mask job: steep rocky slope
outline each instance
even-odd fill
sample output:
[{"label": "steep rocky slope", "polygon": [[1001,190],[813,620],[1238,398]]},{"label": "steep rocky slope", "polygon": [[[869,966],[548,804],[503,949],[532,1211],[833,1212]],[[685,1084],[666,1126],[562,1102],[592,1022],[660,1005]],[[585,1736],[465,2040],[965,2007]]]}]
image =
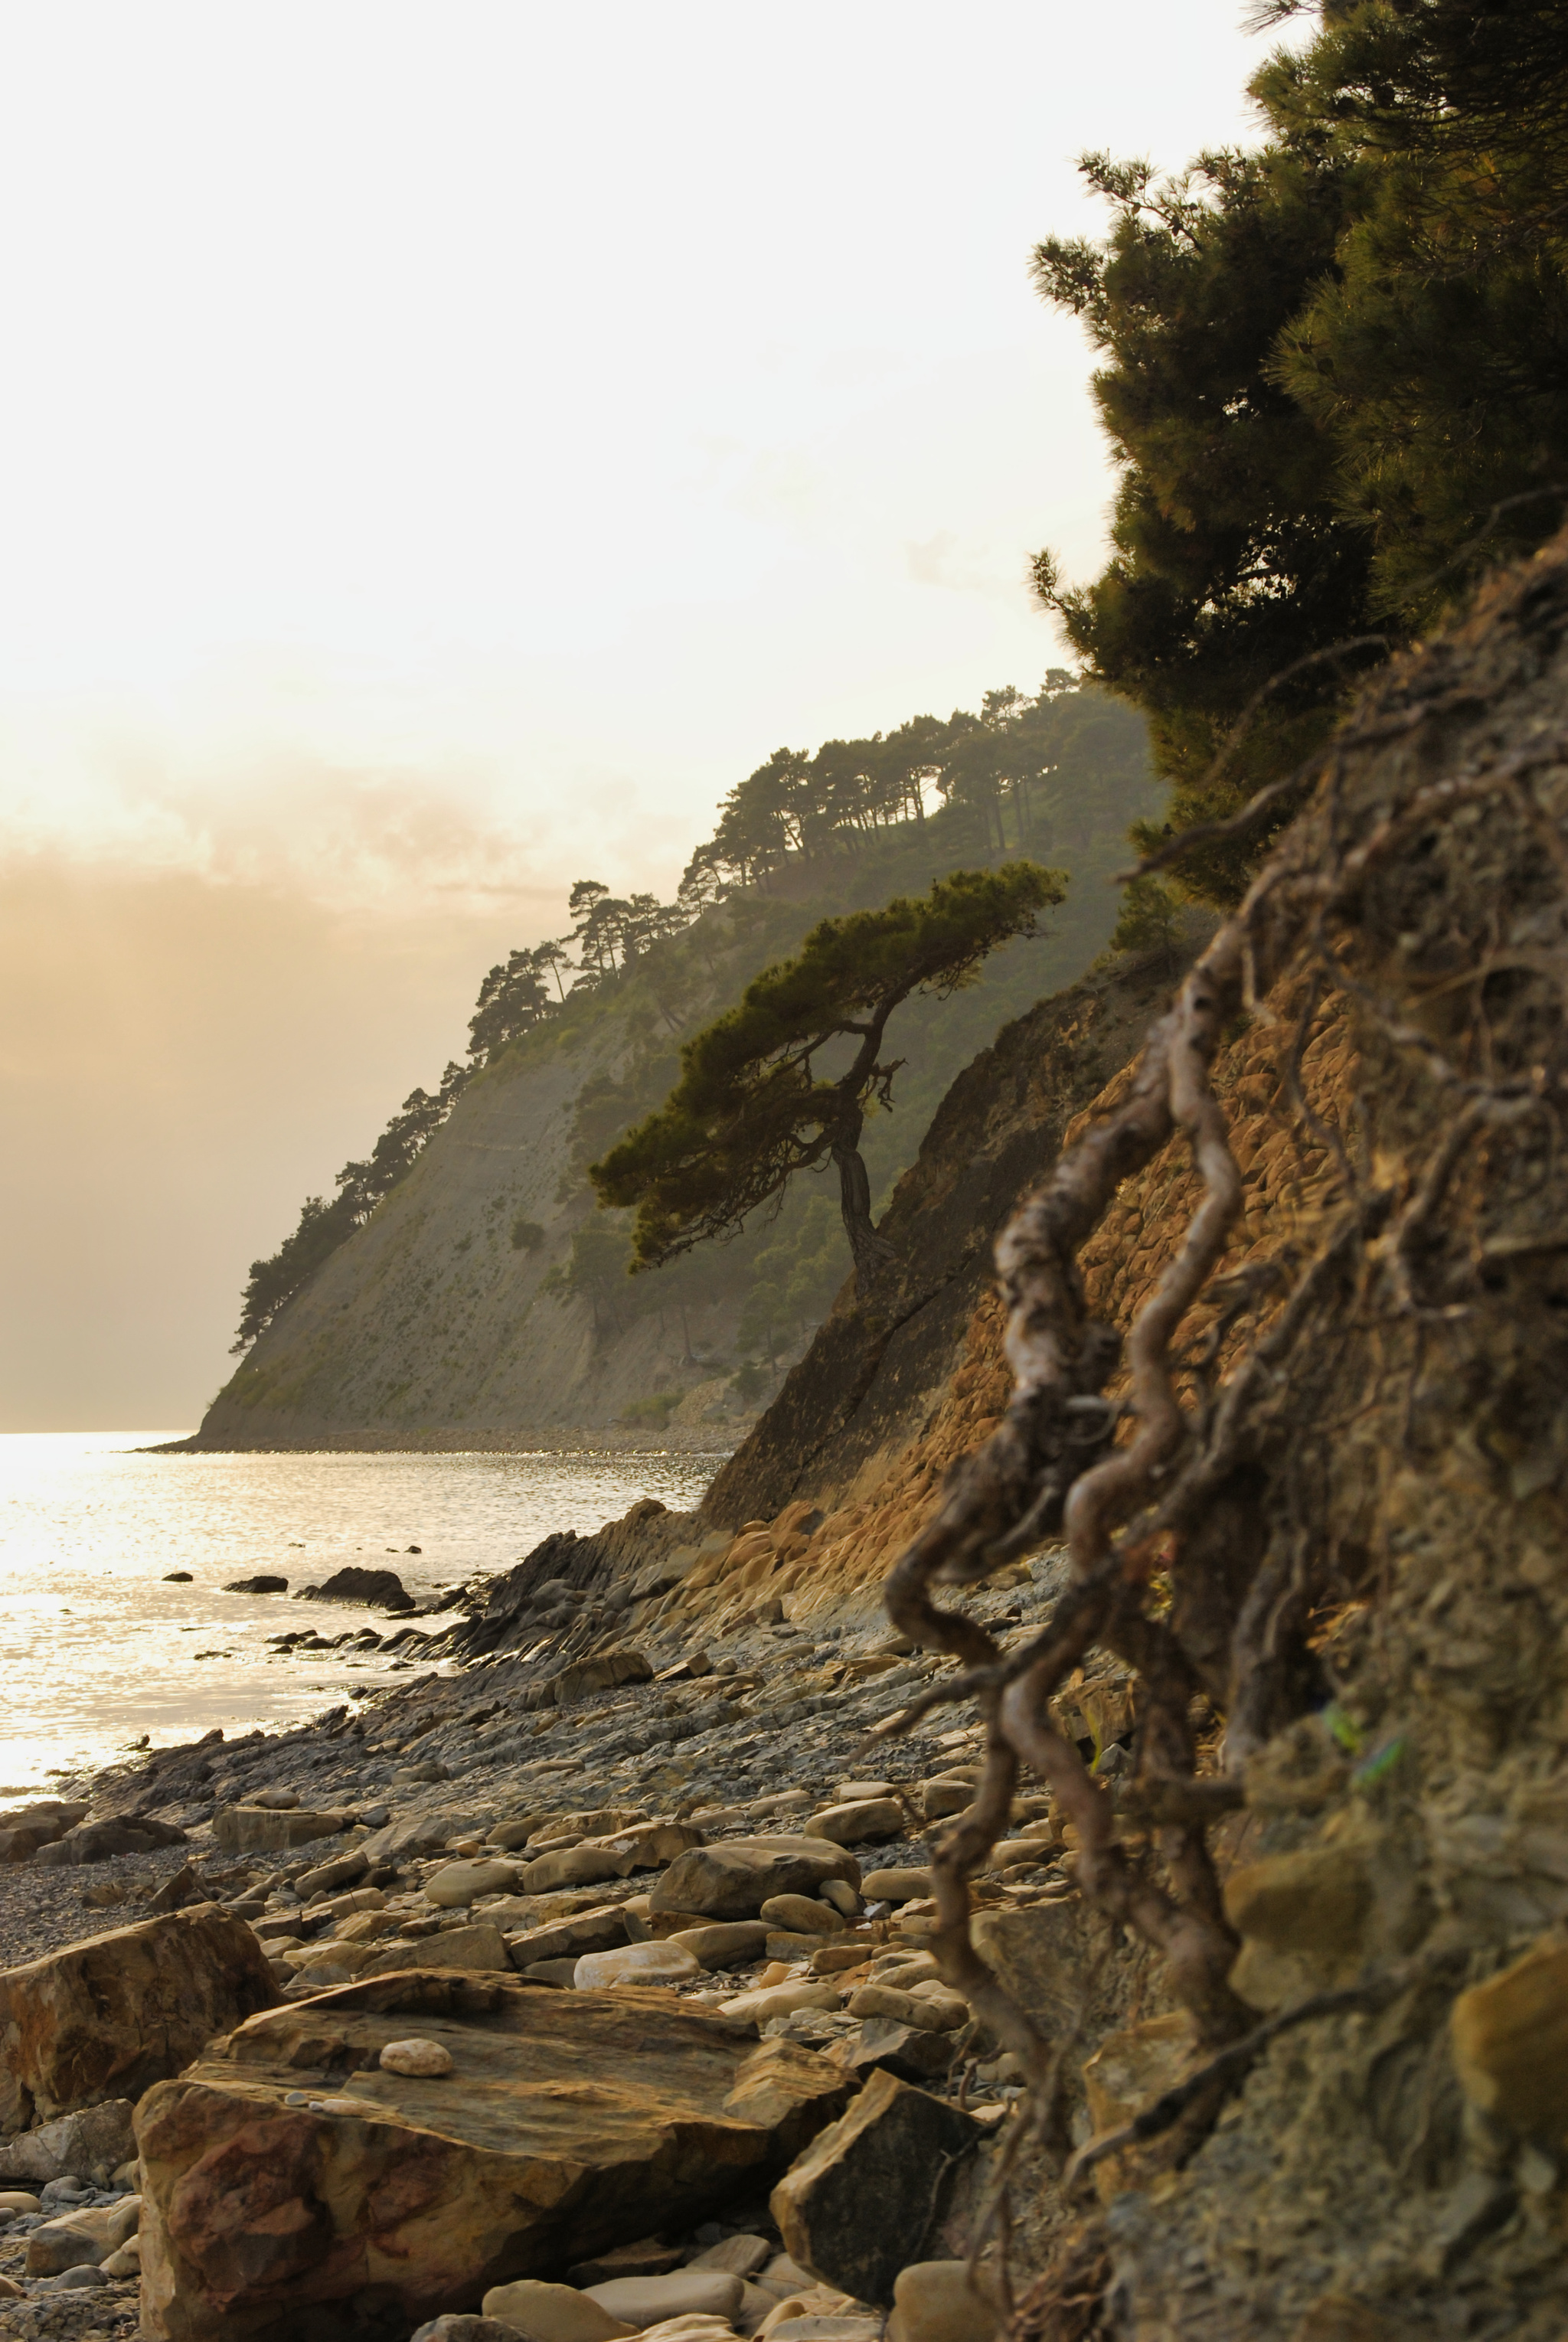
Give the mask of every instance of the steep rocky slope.
[{"label": "steep rocky slope", "polygon": [[[939,821],[925,838],[896,836],[857,862],[775,873],[767,893],[735,896],[675,941],[678,966],[652,966],[602,998],[573,998],[558,1019],[514,1042],[472,1080],[411,1170],[266,1326],[211,1406],[194,1445],[213,1447],[646,1444],[722,1450],[731,1446],[768,1387],[755,1329],[738,1340],[762,1247],[821,1223],[824,1306],[848,1258],[823,1185],[800,1180],[776,1228],[763,1215],[744,1237],[630,1288],[614,1258],[595,1284],[575,1276],[585,1245],[614,1247],[585,1177],[585,1163],[662,1097],[675,1072],[677,1042],[701,1027],[768,961],[793,950],[818,918],[925,884],[953,859]],[[945,1000],[919,996],[901,1007],[889,1029],[890,1049],[909,1061],[897,1084],[895,1112],[871,1116],[864,1147],[875,1194],[883,1194],[908,1161],[949,1084],[1005,1018],[1075,976],[1106,946],[1117,912],[1108,874],[1122,857],[1129,799],[1089,786],[1074,839],[1069,901],[1047,918],[1043,936],[999,952],[974,984]],[[749,1382],[731,1387],[743,1362],[754,1367]]]}]

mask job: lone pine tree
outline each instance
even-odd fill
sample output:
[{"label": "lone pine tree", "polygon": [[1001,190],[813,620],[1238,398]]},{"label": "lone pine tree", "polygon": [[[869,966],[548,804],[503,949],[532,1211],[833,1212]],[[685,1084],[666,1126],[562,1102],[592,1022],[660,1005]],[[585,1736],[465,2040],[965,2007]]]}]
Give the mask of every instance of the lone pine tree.
[{"label": "lone pine tree", "polygon": [[[872,1224],[869,1179],[859,1148],[866,1108],[874,1099],[888,1106],[898,1062],[880,1062],[885,1029],[894,1008],[918,990],[947,995],[969,980],[991,951],[1014,937],[1036,934],[1039,913],[1065,896],[1066,875],[1020,860],[994,872],[958,872],[934,883],[927,898],[897,897],[882,908],[824,921],[808,936],[797,956],[765,971],[748,986],[740,1003],[682,1048],[682,1077],[664,1105],[589,1169],[602,1205],[636,1208],[633,1269],[658,1266],[707,1238],[736,1233],[751,1212],[781,1199],[791,1176],[832,1161],[838,1170],[841,1212],[863,1293],[890,1251]],[[848,1067],[830,1077],[818,1073],[815,1062],[835,1041],[856,1042]]]}]

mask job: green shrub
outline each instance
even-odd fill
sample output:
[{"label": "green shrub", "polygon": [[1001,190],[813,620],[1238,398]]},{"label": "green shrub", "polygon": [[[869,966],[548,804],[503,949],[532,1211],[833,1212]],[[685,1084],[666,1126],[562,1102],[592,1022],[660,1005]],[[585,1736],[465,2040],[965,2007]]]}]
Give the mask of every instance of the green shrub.
[{"label": "green shrub", "polygon": [[623,1410],[620,1420],[624,1426],[652,1424],[662,1428],[684,1395],[678,1392],[663,1392],[633,1401]]},{"label": "green shrub", "polygon": [[512,1223],[510,1236],[512,1248],[534,1253],[542,1248],[546,1239],[546,1231],[543,1225],[520,1214]]}]

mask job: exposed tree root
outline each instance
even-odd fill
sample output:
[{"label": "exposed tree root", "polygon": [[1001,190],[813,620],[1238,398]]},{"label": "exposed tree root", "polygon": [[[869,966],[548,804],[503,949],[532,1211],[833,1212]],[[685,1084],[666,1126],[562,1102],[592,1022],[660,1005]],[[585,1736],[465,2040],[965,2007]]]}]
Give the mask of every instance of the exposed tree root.
[{"label": "exposed tree root", "polygon": [[[974,1697],[986,1724],[986,1764],[974,1800],[936,1851],[937,1963],[1025,2066],[1040,2131],[1053,2128],[1058,2057],[984,1965],[970,1938],[970,1885],[1004,1829],[1020,1764],[1048,1784],[1078,1836],[1077,1885],[1095,1910],[1158,1947],[1206,2057],[1195,2075],[1075,2167],[1163,2132],[1202,2104],[1208,2118],[1278,2031],[1401,1990],[1392,1973],[1260,2023],[1227,1980],[1236,1955],[1207,1840],[1212,1823],[1238,1802],[1240,1767],[1306,1704],[1309,1619],[1334,1592],[1333,1568],[1303,1521],[1291,1527],[1290,1461],[1271,1533],[1237,1559],[1239,1475],[1259,1471],[1286,1368],[1349,1312],[1413,1345],[1412,1400],[1425,1333],[1465,1316],[1485,1247],[1455,1263],[1446,1206],[1480,1154],[1535,1116],[1561,1134],[1565,1099],[1562,1042],[1568,981],[1568,840],[1535,782],[1568,756],[1568,738],[1554,728],[1433,781],[1421,776],[1413,748],[1400,748],[1406,785],[1373,795],[1352,787],[1368,751],[1427,736],[1482,703],[1432,655],[1394,672],[1316,761],[1315,796],[1174,996],[1123,1097],[1069,1149],[1002,1232],[995,1249],[1014,1389],[1001,1426],[953,1476],[940,1509],[889,1575],[885,1606],[899,1629],[964,1663],[884,1729],[903,1731],[936,1704]],[[1240,1280],[1219,1276],[1243,1188],[1209,1070],[1229,1024],[1247,1013],[1289,1020],[1281,1056],[1299,1139],[1332,1158],[1337,1201],[1303,1245]],[[1411,1006],[1393,1003],[1367,933],[1367,905],[1421,889],[1432,839],[1482,810],[1545,904],[1543,945],[1503,946],[1493,931],[1444,941],[1449,970]],[[1355,1016],[1364,1045],[1443,1090],[1453,1110],[1422,1157],[1389,1171],[1311,1111],[1301,1070],[1307,1041],[1336,999]],[[1121,1352],[1116,1332],[1090,1316],[1077,1257],[1124,1181],[1180,1135],[1200,1186],[1183,1238],[1130,1328],[1123,1396],[1104,1397]],[[1054,1719],[1051,1702],[1094,1644],[1113,1650],[1134,1670],[1139,1689],[1134,1772],[1121,1807]],[[1063,1528],[1072,1577],[1039,1635],[1006,1656],[974,1619],[935,1601],[936,1588],[973,1582]],[[1224,1713],[1223,1772],[1204,1771],[1188,1717],[1201,1691]],[[1217,1311],[1205,1344],[1180,1347],[1198,1304]],[[1119,1825],[1134,1817],[1150,1827],[1146,1851],[1130,1851]],[[1528,1000],[1500,1011],[1488,987],[1502,978]]]}]

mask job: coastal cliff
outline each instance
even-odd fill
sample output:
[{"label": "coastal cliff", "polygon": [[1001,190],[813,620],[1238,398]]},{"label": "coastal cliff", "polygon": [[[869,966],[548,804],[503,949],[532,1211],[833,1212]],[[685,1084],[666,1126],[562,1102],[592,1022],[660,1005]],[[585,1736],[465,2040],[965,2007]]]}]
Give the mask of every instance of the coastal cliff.
[{"label": "coastal cliff", "polygon": [[[798,1178],[777,1216],[757,1212],[743,1233],[653,1276],[627,1278],[625,1216],[598,1212],[586,1173],[589,1162],[660,1102],[677,1074],[679,1046],[734,1001],[762,969],[794,952],[818,921],[921,889],[961,863],[995,867],[1017,851],[1070,866],[1069,895],[1035,937],[1011,943],[953,994],[919,994],[899,1007],[888,1027],[889,1052],[901,1061],[891,1109],[869,1114],[862,1146],[875,1201],[886,1202],[951,1086],[1004,1024],[1072,982],[1105,950],[1119,913],[1111,875],[1125,857],[1125,822],[1158,799],[1143,770],[1140,724],[1123,710],[1087,724],[1078,759],[1039,792],[1027,832],[1003,853],[950,812],[892,826],[849,852],[795,857],[707,909],[689,928],[593,989],[580,989],[462,1078],[452,1109],[395,1184],[265,1325],[204,1418],[194,1448],[663,1446],[724,1454],[755,1417],[828,1307],[849,1264],[836,1206],[822,1182]],[[959,1250],[983,1255],[986,1234],[957,1226],[984,1198],[965,1189],[941,1206]],[[922,1270],[893,1306],[906,1311]]]}]

